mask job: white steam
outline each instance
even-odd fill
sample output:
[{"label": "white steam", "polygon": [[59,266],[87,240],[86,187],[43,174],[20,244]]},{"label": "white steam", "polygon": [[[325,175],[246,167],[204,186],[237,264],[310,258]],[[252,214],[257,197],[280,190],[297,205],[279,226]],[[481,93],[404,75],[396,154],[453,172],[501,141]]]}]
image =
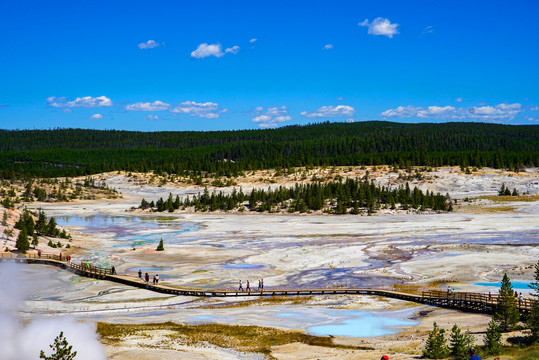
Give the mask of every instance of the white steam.
[{"label": "white steam", "polygon": [[95,323],[78,321],[74,318],[66,317],[35,318],[28,323],[24,324],[19,312],[23,307],[26,299],[32,291],[46,286],[47,282],[44,278],[26,279],[21,282],[22,265],[10,262],[1,262],[0,267],[0,278],[2,282],[0,289],[0,351],[2,360],[30,360],[39,359],[40,350],[44,350],[48,356],[53,352],[49,346],[62,331],[69,344],[73,346],[73,351],[77,351],[76,360],[105,360],[106,358],[103,346],[98,340]]}]

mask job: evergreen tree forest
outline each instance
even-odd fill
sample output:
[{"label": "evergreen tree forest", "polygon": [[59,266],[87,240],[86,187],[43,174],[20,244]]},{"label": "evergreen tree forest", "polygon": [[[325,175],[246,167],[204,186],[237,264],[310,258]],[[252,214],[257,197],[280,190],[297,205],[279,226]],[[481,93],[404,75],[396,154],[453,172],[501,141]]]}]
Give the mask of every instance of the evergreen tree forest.
[{"label": "evergreen tree forest", "polygon": [[447,211],[451,209],[450,198],[446,196],[429,192],[424,193],[416,187],[412,191],[408,184],[394,189],[377,186],[373,181],[369,182],[366,175],[363,179],[347,179],[343,181],[334,181],[325,183],[317,182],[310,184],[297,184],[292,187],[285,187],[262,189],[254,189],[249,193],[234,189],[229,195],[222,192],[214,192],[210,194],[207,188],[200,194],[182,199],[178,196],[174,199],[171,193],[165,201],[162,197],[155,203],[142,200],[140,208],[145,209],[150,209],[160,212],[167,211],[171,212],[181,208],[194,207],[195,211],[213,211],[220,210],[227,211],[237,209],[241,211],[246,207],[251,211],[266,212],[279,211],[285,209],[290,213],[322,210],[334,214],[360,214],[364,208],[371,214],[383,205],[395,209],[399,208],[405,210],[411,208],[423,210]]},{"label": "evergreen tree forest", "polygon": [[452,165],[517,169],[524,166],[539,166],[539,125],[506,125],[479,123],[408,124],[378,121],[354,123],[322,123],[303,126],[291,126],[274,129],[198,132],[142,132],[107,130],[62,129],[44,130],[0,130],[0,178],[82,176],[96,173],[119,170],[144,172],[151,170],[161,173],[187,175],[200,172],[222,175],[235,176],[244,171],[273,168],[284,168],[306,166],[347,166],[366,165],[435,166]]}]

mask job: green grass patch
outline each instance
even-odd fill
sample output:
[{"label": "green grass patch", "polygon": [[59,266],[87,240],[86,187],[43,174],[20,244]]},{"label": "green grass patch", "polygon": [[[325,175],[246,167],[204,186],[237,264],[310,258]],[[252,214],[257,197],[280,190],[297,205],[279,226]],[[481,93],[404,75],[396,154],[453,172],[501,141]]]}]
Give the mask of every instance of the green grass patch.
[{"label": "green grass patch", "polygon": [[374,350],[371,348],[349,345],[335,344],[332,338],[315,336],[296,331],[284,330],[266,327],[216,324],[186,325],[169,322],[163,323],[137,324],[120,324],[98,323],[97,332],[105,342],[119,343],[128,336],[151,336],[151,331],[166,331],[170,332],[167,336],[173,341],[178,341],[187,345],[193,345],[205,343],[210,343],[221,348],[230,348],[239,351],[253,352],[267,354],[271,354],[271,347],[297,342],[309,345],[343,349],[366,350]]},{"label": "green grass patch", "polygon": [[530,202],[539,201],[539,195],[529,195],[509,196],[485,195],[486,196],[480,196],[475,199],[484,199],[489,200],[495,202],[516,202],[514,201],[523,202]]}]

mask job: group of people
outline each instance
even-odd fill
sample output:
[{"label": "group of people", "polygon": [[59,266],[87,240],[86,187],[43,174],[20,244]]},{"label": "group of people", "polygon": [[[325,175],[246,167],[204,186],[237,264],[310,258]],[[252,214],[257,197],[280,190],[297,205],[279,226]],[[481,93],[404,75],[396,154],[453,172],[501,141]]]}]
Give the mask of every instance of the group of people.
[{"label": "group of people", "polygon": [[[61,252],[59,255],[59,260],[62,261],[63,257],[69,264],[71,261],[71,256],[69,255],[65,255],[63,256]],[[40,251],[38,251],[39,256],[41,256]]]},{"label": "group of people", "polygon": [[[246,285],[245,290],[244,290],[242,280],[239,280],[239,286],[238,290],[240,291],[249,291],[253,290],[251,289],[249,280],[246,281]],[[263,279],[259,279],[258,282],[258,286],[257,290],[264,290],[264,281]]]},{"label": "group of people", "polygon": [[[143,270],[139,269],[138,274],[139,278],[143,279],[146,283],[147,284],[149,284],[150,279],[150,275],[146,272],[144,275],[144,280],[142,277],[142,271]],[[153,277],[153,284],[156,285],[158,284],[159,280],[159,275],[157,274],[156,273]]]}]

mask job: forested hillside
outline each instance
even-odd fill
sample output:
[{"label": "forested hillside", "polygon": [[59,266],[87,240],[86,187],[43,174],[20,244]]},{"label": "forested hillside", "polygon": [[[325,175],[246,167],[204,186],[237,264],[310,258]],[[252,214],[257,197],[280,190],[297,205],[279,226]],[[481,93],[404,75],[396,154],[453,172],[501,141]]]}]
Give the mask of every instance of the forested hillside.
[{"label": "forested hillside", "polygon": [[27,176],[77,176],[116,170],[139,171],[155,170],[159,172],[178,173],[206,171],[220,175],[235,175],[242,171],[256,169],[314,165],[423,165],[434,166],[451,165],[503,167],[510,168],[539,165],[539,126],[517,126],[475,123],[412,124],[372,121],[348,124],[342,123],[325,123],[302,126],[292,126],[275,129],[204,132],[141,132],[73,129],[0,131],[0,176],[4,178]]}]

